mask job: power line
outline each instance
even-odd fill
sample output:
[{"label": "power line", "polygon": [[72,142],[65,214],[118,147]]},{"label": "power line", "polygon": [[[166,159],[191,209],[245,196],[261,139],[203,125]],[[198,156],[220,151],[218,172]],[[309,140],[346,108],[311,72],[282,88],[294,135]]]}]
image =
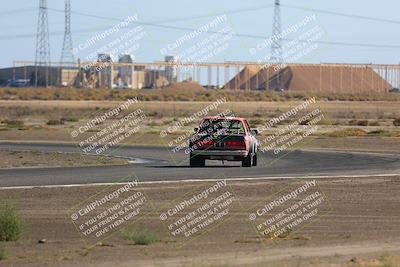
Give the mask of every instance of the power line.
[{"label": "power line", "polygon": [[400,21],[396,20],[380,18],[365,16],[352,14],[336,12],[332,11],[317,9],[305,7],[295,6],[283,4],[281,6],[288,8],[306,11],[311,11],[317,13],[321,13],[333,15],[346,17],[373,21],[383,22],[387,23],[400,24]]},{"label": "power line", "polygon": [[[332,41],[313,41],[311,42],[307,40],[296,40],[304,43],[316,43],[324,45],[343,46],[358,47],[381,48],[397,49],[400,48],[400,45],[373,44],[363,43],[334,42]],[[168,29],[188,32],[198,30],[193,28],[166,25],[160,24],[156,22],[144,22],[136,21],[135,24],[141,25]],[[268,39],[270,36],[264,36],[251,34],[233,33],[229,33],[214,31],[208,31],[204,33],[226,35],[231,35],[237,37],[257,39]],[[173,19],[169,19],[163,20],[164,23],[188,20],[195,18],[202,18],[219,15],[233,13],[240,13],[240,10],[232,10],[224,13],[218,13],[205,15],[201,15],[196,17],[189,17]],[[109,17],[96,15],[73,11],[70,12],[81,16],[96,18],[98,19],[122,22],[120,18]],[[21,34],[17,35],[6,35],[0,36],[0,40],[3,39],[17,39],[33,37],[33,34]],[[74,31],[74,33],[78,33],[98,31],[103,30],[98,28],[95,29],[91,28]],[[262,6],[254,7],[243,10],[243,12],[260,9],[262,7],[266,8],[272,5]],[[59,35],[65,33],[61,31],[51,32],[52,35]],[[59,12],[65,12],[62,10],[52,8],[48,8],[48,10]],[[288,41],[292,41],[294,39],[283,38],[282,40]]]},{"label": "power line", "polygon": [[0,15],[3,16],[10,15],[18,13],[23,13],[29,11],[35,11],[37,7],[28,7],[24,8],[16,9],[5,11],[0,12]]},{"label": "power line", "polygon": [[[336,42],[324,41],[313,41],[312,43],[317,43],[326,45],[347,46],[372,47],[370,48],[393,48],[395,49],[400,48],[400,45],[373,44],[359,43]],[[191,28],[174,26],[162,25],[150,22],[134,22],[134,23],[142,25],[165,28],[182,31],[193,31],[197,29]],[[236,37],[243,37],[257,39],[268,39],[270,36],[264,36],[247,34],[233,33],[228,33],[212,31],[208,31],[207,33],[215,33],[225,35],[231,34]],[[87,14],[83,13],[78,13],[83,16],[88,16],[97,18],[110,20],[117,21],[121,22],[121,19],[96,15]],[[310,41],[306,40],[297,40],[300,42],[305,42],[310,43]],[[281,40],[292,41],[293,39],[284,38]]]},{"label": "power line", "polygon": [[225,15],[232,14],[244,13],[254,11],[270,8],[274,6],[274,4],[271,4],[267,5],[263,5],[257,6],[241,9],[230,10],[225,12],[207,14],[205,15],[191,16],[178,18],[176,19],[166,19],[157,21],[153,21],[153,23],[165,23],[178,22],[192,20],[212,17]]},{"label": "power line", "polygon": [[[164,25],[157,25],[160,23],[169,23],[185,21],[204,18],[214,17],[218,16],[234,14],[243,13],[265,9],[270,8],[274,6],[274,4],[271,4],[267,5],[263,5],[257,6],[241,9],[236,9],[223,12],[214,13],[202,15],[177,18],[164,19],[162,20],[150,22],[141,22],[144,24],[155,25],[167,27],[171,27],[170,26]],[[82,16],[87,17],[95,18],[104,20],[121,21],[121,19],[112,17],[102,16],[85,13],[83,12],[71,11],[71,13]],[[48,8],[48,10],[56,12],[63,12],[63,10],[54,8]]]},{"label": "power line", "polygon": [[[167,19],[156,21],[151,22],[153,23],[168,23],[185,21],[197,19],[206,18],[224,15],[233,14],[243,13],[253,11],[270,8],[274,6],[274,4],[270,4],[268,5],[263,5],[257,6],[241,9],[237,9],[231,10],[224,12],[214,13],[202,15],[195,16],[191,16],[172,19]],[[0,35],[0,39],[20,39],[34,37],[34,34],[17,34],[13,35]],[[72,13],[82,16],[95,18],[104,20],[121,21],[121,19],[94,15],[77,12],[73,11]],[[81,33],[99,31],[106,29],[113,26],[98,28],[90,28],[78,30],[74,31],[74,33]],[[47,9],[55,12],[64,13],[64,10],[52,8],[47,7]],[[55,35],[64,34],[60,31],[55,31],[50,34]],[[21,10],[26,10],[24,9],[18,9]],[[167,25],[164,26],[168,27]]]},{"label": "power line", "polygon": [[[296,40],[304,43],[316,43],[325,45],[346,46],[352,46],[376,48],[385,48],[396,49],[400,48],[400,45],[373,44],[361,43],[334,42],[330,41],[313,41],[311,42],[307,40]],[[135,24],[143,25],[147,26],[163,28],[182,31],[194,31],[197,29],[192,28],[176,26],[172,26],[159,24],[152,22],[144,22],[136,21]],[[249,34],[235,33],[229,33],[214,31],[210,31],[204,33],[214,34],[227,35],[232,35],[236,37],[241,37],[257,39],[267,39],[271,36],[265,36]],[[120,22],[123,21],[119,18],[103,16],[88,14],[80,12],[72,12],[78,15],[95,18]],[[296,39],[282,38],[282,40],[288,41],[292,41]],[[55,11],[54,9],[51,10]],[[59,12],[59,10],[56,11]]]},{"label": "power line", "polygon": [[[294,39],[285,38],[281,39],[287,41],[291,41],[295,40],[301,43],[316,43],[324,45],[342,46],[357,47],[376,48],[380,48],[399,49],[400,45],[373,44],[363,43],[352,43],[344,42],[322,41],[314,41],[310,42],[309,40]],[[15,37],[17,39],[28,38],[36,36],[33,34],[20,34],[22,35],[4,36],[0,36],[0,40],[3,39],[11,39],[11,37]],[[95,30],[92,28],[91,29],[87,29],[77,30],[73,32],[75,33],[79,33],[92,32]],[[264,40],[269,38],[269,36],[259,36],[253,35],[247,37],[257,39],[262,39]],[[51,35],[63,35],[65,31],[57,31],[55,32],[51,32]],[[98,31],[106,29],[107,28],[100,28],[102,29],[97,28],[96,31]]]},{"label": "power line", "polygon": [[[195,28],[191,28],[179,26],[173,26],[160,24],[152,22],[134,21],[130,23],[140,25],[167,29],[183,31],[189,32],[198,30]],[[262,39],[266,38],[268,37],[257,35],[246,34],[236,33],[231,33],[216,31],[209,30],[203,33],[215,34],[226,35],[231,35],[239,37],[255,38]],[[84,13],[81,12],[71,11],[71,13],[82,16],[89,17],[106,20],[120,22],[124,21],[119,18],[103,16],[96,15]],[[59,12],[64,12],[61,10],[52,8],[50,9],[49,7],[49,10]],[[177,19],[169,20],[171,23],[172,21]],[[2,36],[0,36],[1,40]]]},{"label": "power line", "polygon": [[[341,46],[357,47],[378,48],[399,49],[400,45],[375,44],[365,43],[354,43],[344,42],[322,41],[317,41],[301,40],[297,40],[298,42],[303,43],[315,43],[324,45]],[[0,36],[0,40],[20,39],[29,38],[35,37],[35,34],[21,34],[17,35],[6,35]],[[254,39],[259,39],[264,40],[270,38],[270,36],[264,36],[245,34],[232,34],[233,36],[238,37],[244,37]],[[98,31],[104,30],[109,28],[89,28],[73,31],[73,33],[82,33]],[[174,27],[169,27],[167,28],[182,31],[190,31],[197,30],[192,28]],[[53,36],[63,35],[65,31],[56,31],[49,33]],[[207,33],[217,33],[223,35],[228,33],[221,32],[209,31]],[[292,41],[297,39],[282,38],[282,40],[288,41]]]}]

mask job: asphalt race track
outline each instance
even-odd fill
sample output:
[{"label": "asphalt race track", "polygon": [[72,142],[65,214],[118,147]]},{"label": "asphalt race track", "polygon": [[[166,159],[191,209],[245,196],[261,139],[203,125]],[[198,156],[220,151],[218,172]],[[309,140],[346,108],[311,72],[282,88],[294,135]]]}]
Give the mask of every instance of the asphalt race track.
[{"label": "asphalt race track", "polygon": [[[172,153],[164,147],[123,146],[106,152],[110,155],[132,159],[132,164],[120,166],[43,168],[28,168],[6,169],[0,170],[0,187],[58,185],[62,185],[117,182],[124,178],[134,174],[142,181],[196,180],[225,177],[231,179],[238,178],[281,177],[292,178],[312,176],[340,176],[400,174],[400,155],[393,155],[358,153],[326,152],[306,151],[299,150],[281,153],[276,156],[271,153],[259,153],[258,166],[250,168],[241,168],[239,162],[235,162],[207,161],[207,168],[188,168],[188,157],[184,152]],[[0,143],[0,150],[13,150],[17,151],[32,150],[74,153],[79,157],[79,150],[76,145],[58,144],[24,144]]]}]

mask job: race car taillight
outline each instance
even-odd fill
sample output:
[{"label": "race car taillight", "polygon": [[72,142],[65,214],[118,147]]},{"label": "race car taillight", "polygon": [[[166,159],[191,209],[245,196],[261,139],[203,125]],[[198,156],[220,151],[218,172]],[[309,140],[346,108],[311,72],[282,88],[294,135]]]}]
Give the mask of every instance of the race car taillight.
[{"label": "race car taillight", "polygon": [[246,149],[246,145],[245,141],[228,141],[226,142],[226,146],[227,148],[236,149],[240,149],[244,150]]},{"label": "race car taillight", "polygon": [[213,146],[214,145],[214,141],[210,140],[203,140],[199,142],[198,141],[197,146],[201,149],[206,149]]}]

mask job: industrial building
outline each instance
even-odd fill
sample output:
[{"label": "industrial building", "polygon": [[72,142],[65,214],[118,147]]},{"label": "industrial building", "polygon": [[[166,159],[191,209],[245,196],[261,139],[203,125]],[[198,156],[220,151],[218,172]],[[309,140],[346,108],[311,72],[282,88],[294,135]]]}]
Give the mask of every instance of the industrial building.
[{"label": "industrial building", "polygon": [[65,84],[69,86],[73,86],[73,82],[77,75],[78,71],[74,71],[67,69],[62,69],[58,67],[53,67],[35,66],[33,64],[29,65],[19,66],[13,67],[0,69],[0,79],[4,82],[0,83],[4,86],[10,85],[13,81],[20,80],[29,80],[31,85],[33,85],[33,80],[37,71],[38,75],[38,79],[45,79],[46,73],[50,83],[48,84],[56,86],[58,85]]}]

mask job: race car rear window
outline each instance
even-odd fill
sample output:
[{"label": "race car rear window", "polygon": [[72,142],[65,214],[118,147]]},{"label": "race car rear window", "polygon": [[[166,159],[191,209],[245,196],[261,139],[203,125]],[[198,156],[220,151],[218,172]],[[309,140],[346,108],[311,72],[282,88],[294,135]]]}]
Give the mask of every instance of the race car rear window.
[{"label": "race car rear window", "polygon": [[245,129],[243,123],[239,120],[235,120],[217,119],[213,120],[209,119],[205,119],[202,123],[200,127],[200,131],[199,132],[212,134],[211,133],[225,134],[229,134],[244,135],[245,133]]}]

